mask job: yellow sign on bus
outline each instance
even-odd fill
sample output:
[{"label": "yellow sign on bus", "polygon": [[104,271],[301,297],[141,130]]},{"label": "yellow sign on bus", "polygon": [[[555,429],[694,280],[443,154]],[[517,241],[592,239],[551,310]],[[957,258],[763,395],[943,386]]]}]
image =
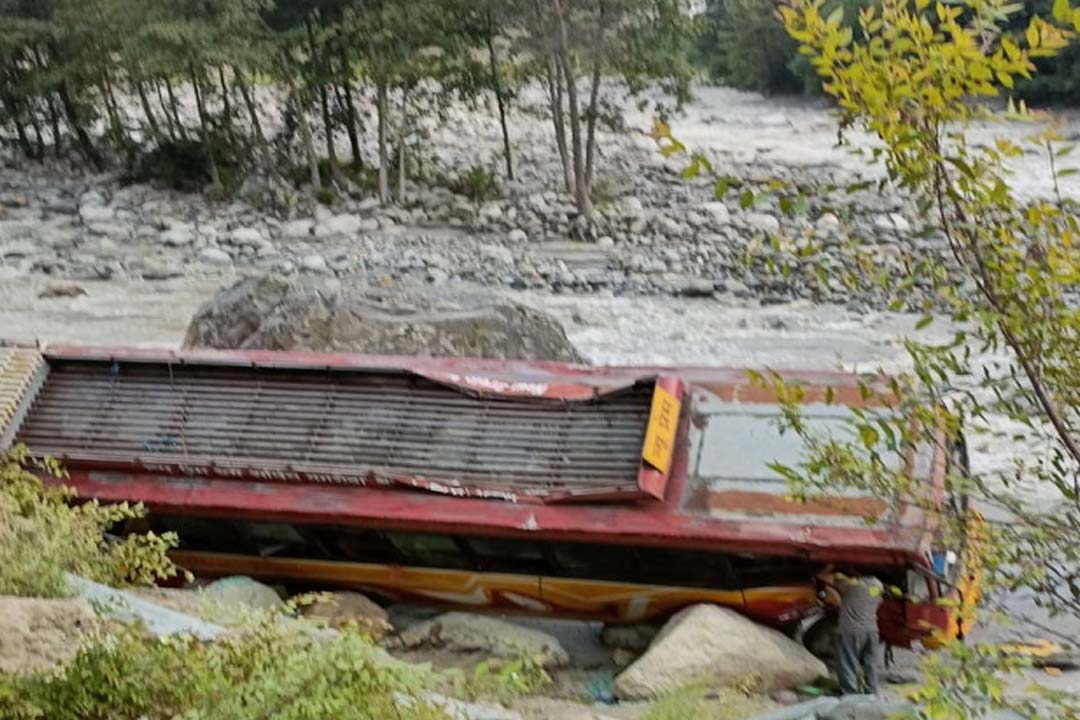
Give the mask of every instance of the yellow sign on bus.
[{"label": "yellow sign on bus", "polygon": [[642,452],[643,459],[650,465],[665,474],[669,472],[673,454],[675,438],[681,405],[680,400],[657,384],[653,395],[649,420]]}]

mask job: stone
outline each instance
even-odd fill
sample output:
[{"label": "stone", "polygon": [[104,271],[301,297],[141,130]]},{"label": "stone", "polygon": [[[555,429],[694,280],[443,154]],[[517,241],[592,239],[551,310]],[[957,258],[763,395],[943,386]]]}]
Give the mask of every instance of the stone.
[{"label": "stone", "polygon": [[160,234],[158,238],[161,243],[169,247],[181,247],[191,245],[196,240],[196,234],[194,229],[190,226],[182,224],[176,224]]},{"label": "stone", "polygon": [[681,294],[687,297],[710,297],[714,295],[716,289],[714,281],[702,278],[692,278],[684,283],[681,288]]},{"label": "stone", "polygon": [[83,642],[102,625],[90,604],[81,598],[49,599],[0,596],[0,675],[27,673],[46,670],[62,664],[75,656]]},{"label": "stone", "polygon": [[774,216],[763,213],[750,213],[743,216],[744,222],[753,230],[768,233],[776,233],[780,231],[780,224],[778,219]]},{"label": "stone", "polygon": [[436,296],[420,286],[408,289],[366,288],[352,284],[329,283],[324,279],[286,278],[268,275],[242,280],[218,293],[199,309],[189,326],[184,343],[186,347],[345,351],[388,354],[584,362],[556,320],[541,312],[484,294],[441,289]]},{"label": "stone", "polygon": [[873,217],[872,226],[875,231],[882,232],[891,232],[895,230],[895,226],[892,219],[892,214],[880,214]]},{"label": "stone", "polygon": [[258,229],[250,227],[242,227],[233,230],[229,236],[229,243],[239,246],[248,245],[261,246],[265,241],[264,236]]},{"label": "stone", "polygon": [[524,243],[528,241],[528,234],[523,230],[519,228],[516,228],[508,233],[507,240],[510,242],[516,244]]},{"label": "stone", "polygon": [[725,203],[719,201],[715,201],[704,204],[701,209],[707,213],[711,217],[715,224],[726,225],[730,220],[730,212]]},{"label": "stone", "polygon": [[79,213],[83,223],[88,225],[111,222],[115,217],[115,212],[113,208],[101,205],[84,203],[80,207]]},{"label": "stone", "polygon": [[517,659],[525,657],[537,659],[545,668],[564,667],[569,664],[569,655],[556,638],[541,631],[523,627],[494,617],[460,612],[451,612],[409,627],[399,635],[400,644],[407,649],[426,647],[442,648],[457,653],[479,654],[486,658]]},{"label": "stone", "polygon": [[873,695],[849,695],[840,698],[836,705],[824,712],[817,713],[820,720],[887,720],[894,717],[905,716],[913,710],[912,705],[906,702],[886,700]]},{"label": "stone", "polygon": [[486,221],[493,222],[499,220],[503,214],[503,210],[499,203],[495,202],[487,202],[479,209],[479,216]]},{"label": "stone", "polygon": [[701,604],[686,608],[672,617],[638,660],[616,677],[614,683],[615,695],[621,699],[652,699],[704,677],[716,686],[738,686],[752,680],[767,692],[807,684],[829,675],[826,666],[801,645],[777,631],[757,624],[732,610],[713,605]]},{"label": "stone", "polygon": [[632,196],[626,196],[621,198],[618,204],[619,211],[625,216],[635,218],[639,217],[643,214],[644,210],[643,204],[639,198]]},{"label": "stone", "polygon": [[622,649],[637,652],[644,651],[660,631],[661,626],[653,624],[633,624],[629,625],[605,625],[600,632],[600,641],[606,647],[613,649]]},{"label": "stone", "polygon": [[159,281],[171,279],[183,276],[183,272],[177,268],[153,263],[146,263],[142,268],[138,275],[144,280],[151,281]]},{"label": "stone", "polygon": [[206,263],[220,265],[230,264],[232,260],[229,254],[220,248],[212,247],[206,247],[201,250],[198,255],[199,260]]},{"label": "stone", "polygon": [[897,213],[890,213],[889,217],[895,229],[900,232],[907,232],[911,230],[911,225],[905,217]]},{"label": "stone", "polygon": [[315,226],[313,221],[309,219],[299,219],[284,223],[281,227],[281,238],[288,240],[306,240],[312,237]]},{"label": "stone", "polygon": [[[364,224],[363,220],[357,216],[348,214],[342,214],[333,216],[322,221],[316,226],[314,230],[316,237],[323,238],[338,236],[351,236],[356,234],[361,231]],[[369,218],[365,220],[373,220]]]},{"label": "stone", "polygon": [[838,230],[840,226],[839,218],[834,213],[825,213],[819,217],[815,223],[815,228],[822,232],[832,232]]},{"label": "stone", "polygon": [[615,240],[610,236],[602,236],[597,239],[596,243],[598,247],[607,248],[613,247],[615,244]]},{"label": "stone", "polygon": [[66,283],[64,284],[51,284],[45,287],[38,295],[38,299],[63,298],[72,298],[87,295],[87,291],[79,285],[72,283]]},{"label": "stone", "polygon": [[[440,693],[428,692],[421,696],[422,700],[438,709],[440,717],[444,717],[448,720],[525,720],[521,713],[503,707],[485,703],[467,702]],[[412,697],[402,696],[397,700],[401,705],[408,706],[415,701]]]},{"label": "stone", "polygon": [[255,609],[266,610],[277,609],[281,607],[283,603],[279,595],[274,589],[247,576],[230,576],[212,582],[203,588],[204,595],[208,601],[224,606],[243,605]]},{"label": "stone", "polygon": [[509,265],[514,263],[514,253],[509,249],[500,245],[490,244],[483,244],[478,249],[481,257],[487,260]]},{"label": "stone", "polygon": [[329,269],[326,260],[322,255],[313,254],[302,257],[300,260],[300,267],[311,272],[325,272]]},{"label": "stone", "polygon": [[316,602],[302,606],[302,612],[305,617],[325,621],[329,627],[338,628],[355,625],[369,634],[376,640],[381,640],[392,628],[387,611],[361,593],[344,591],[324,594]]}]

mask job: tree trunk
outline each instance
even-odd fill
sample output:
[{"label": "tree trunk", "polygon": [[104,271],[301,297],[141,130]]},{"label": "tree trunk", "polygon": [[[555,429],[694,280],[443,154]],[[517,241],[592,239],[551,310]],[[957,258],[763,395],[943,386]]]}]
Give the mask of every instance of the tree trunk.
[{"label": "tree trunk", "polygon": [[380,78],[377,83],[378,154],[379,158],[378,189],[380,202],[386,204],[389,200],[389,188],[388,165],[389,159],[387,153],[387,132],[388,92],[387,84],[385,78]]},{"label": "tree trunk", "polygon": [[548,66],[547,75],[549,101],[555,134],[556,143],[562,165],[565,189],[569,193],[574,193],[574,184],[570,159],[566,143],[565,122],[563,114],[563,99],[561,75],[557,67],[553,56],[550,56]]},{"label": "tree trunk", "polygon": [[62,80],[58,88],[58,92],[62,103],[66,118],[76,138],[82,153],[94,166],[99,171],[104,169],[104,160],[95,148],[85,128],[82,124],[68,87],[67,80]]},{"label": "tree trunk", "polygon": [[122,127],[115,101],[107,78],[104,74],[100,81],[100,90],[108,118],[110,127],[119,140]]},{"label": "tree trunk", "polygon": [[407,155],[406,138],[408,129],[407,88],[402,88],[402,104],[398,144],[399,165],[398,170],[398,202],[403,206],[407,200],[406,194],[407,176],[406,159]]},{"label": "tree trunk", "polygon": [[58,158],[62,156],[62,149],[59,112],[57,108],[53,91],[48,91],[46,98],[52,135],[54,156]]},{"label": "tree trunk", "polygon": [[497,103],[503,143],[506,176],[508,180],[513,181],[514,177],[511,144],[507,123],[506,100],[503,92],[494,42],[494,22],[489,10],[487,17],[486,45],[487,44],[492,85]]},{"label": "tree trunk", "polygon": [[179,114],[178,105],[170,78],[166,76],[165,81],[166,88],[170,106],[179,137],[186,140],[186,129]]},{"label": "tree trunk", "polygon": [[339,172],[334,135],[334,127],[331,116],[327,85],[329,78],[329,65],[325,56],[316,43],[313,22],[306,22],[311,63],[318,63],[322,76],[317,80],[322,119],[324,127],[326,150],[329,168],[329,185],[339,185]]},{"label": "tree trunk", "polygon": [[[57,108],[54,96],[54,88],[44,91],[52,135],[54,156],[58,158],[61,156],[60,114]],[[48,68],[44,57],[39,46],[35,44],[32,48],[34,58],[38,67],[42,72],[46,72]]]},{"label": "tree trunk", "polygon": [[138,94],[141,106],[154,139],[157,140],[161,137],[161,132],[155,115],[152,110],[142,82],[138,80],[133,81]]},{"label": "tree trunk", "polygon": [[587,113],[585,172],[585,181],[591,195],[594,176],[594,159],[596,148],[596,127],[599,113],[598,100],[601,77],[601,70],[598,61],[594,67],[591,83],[590,102]]},{"label": "tree trunk", "polygon": [[297,105],[296,110],[302,141],[304,145],[308,160],[309,165],[310,181],[314,188],[319,188],[321,184],[318,159],[315,149],[313,137],[308,119],[306,115],[306,110],[299,101],[299,96],[297,96]]},{"label": "tree trunk", "polygon": [[153,83],[158,101],[164,115],[166,128],[170,139],[174,142],[177,140],[177,134],[172,115],[167,104],[159,82],[155,81]]},{"label": "tree trunk", "polygon": [[203,102],[202,93],[197,74],[194,67],[190,67],[189,71],[195,97],[197,110],[200,126],[200,132],[203,144],[210,166],[211,180],[214,185],[221,186],[220,174],[209,133],[208,120]]},{"label": "tree trunk", "polygon": [[224,74],[223,66],[218,65],[218,77],[223,99],[223,109],[225,128],[227,135],[231,142],[235,142],[233,123],[233,118],[232,105],[229,91],[229,87]]},{"label": "tree trunk", "polygon": [[353,160],[354,167],[358,168],[362,166],[362,154],[357,127],[358,115],[353,97],[352,76],[347,56],[343,55],[341,60],[344,80],[342,86],[347,116],[347,129]]},{"label": "tree trunk", "polygon": [[19,115],[16,102],[6,92],[2,97],[4,106],[7,108],[7,113],[15,127],[19,145],[23,152],[28,157],[33,157],[34,152],[25,128]]},{"label": "tree trunk", "polygon": [[35,135],[36,145],[36,152],[33,156],[40,161],[45,156],[45,145],[44,136],[40,124],[32,107],[28,108],[28,118]]},{"label": "tree trunk", "polygon": [[118,141],[124,137],[126,133],[120,107],[115,95],[112,78],[107,66],[102,72],[102,83],[106,106],[114,132]]},{"label": "tree trunk", "polygon": [[592,211],[591,195],[585,174],[585,168],[580,110],[578,101],[575,69],[572,65],[569,55],[567,30],[560,0],[552,0],[556,15],[557,25],[557,42],[558,58],[566,85],[571,135],[575,202],[579,213],[587,221],[591,221]]},{"label": "tree trunk", "polygon": [[247,110],[259,153],[263,156],[263,160],[267,171],[273,170],[273,159],[270,147],[262,128],[260,117],[251,92],[239,67],[234,67],[233,70],[236,84],[239,89],[241,96]]}]

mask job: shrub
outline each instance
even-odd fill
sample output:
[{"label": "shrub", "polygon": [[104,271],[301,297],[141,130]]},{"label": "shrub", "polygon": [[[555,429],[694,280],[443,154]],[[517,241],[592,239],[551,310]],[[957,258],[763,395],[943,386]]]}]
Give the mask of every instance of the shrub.
[{"label": "shrub", "polygon": [[499,193],[498,185],[495,175],[489,170],[483,166],[475,165],[447,182],[447,186],[451,191],[464,196],[475,202],[480,202],[496,198]]},{"label": "shrub", "polygon": [[504,662],[486,661],[477,664],[470,674],[458,669],[451,670],[444,673],[444,679],[448,682],[450,691],[453,696],[470,700],[493,700],[503,704],[510,704],[514,699],[538,693],[551,686],[552,680],[539,660],[528,658],[521,658]]},{"label": "shrub", "polygon": [[131,628],[84,647],[71,662],[58,671],[0,679],[0,717],[4,720],[84,720],[91,717],[112,720],[254,720],[264,718],[279,720],[320,720],[334,717],[343,720],[445,720],[446,715],[419,699],[418,693],[431,684],[428,672],[394,660],[357,633],[348,631],[327,636],[314,633],[306,623],[285,623],[269,615],[262,615],[246,630],[209,644],[185,637],[153,638]]},{"label": "shrub", "polygon": [[95,501],[73,504],[74,492],[70,488],[45,485],[29,468],[35,469],[59,478],[64,474],[55,462],[34,463],[25,447],[17,447],[6,453],[0,453],[0,594],[27,596],[58,597],[69,593],[63,572],[71,572],[108,584],[146,584],[175,575],[177,570],[165,553],[178,543],[174,534],[132,534],[122,540],[109,538],[105,533],[115,524],[145,517],[144,507],[126,504],[102,505]]}]

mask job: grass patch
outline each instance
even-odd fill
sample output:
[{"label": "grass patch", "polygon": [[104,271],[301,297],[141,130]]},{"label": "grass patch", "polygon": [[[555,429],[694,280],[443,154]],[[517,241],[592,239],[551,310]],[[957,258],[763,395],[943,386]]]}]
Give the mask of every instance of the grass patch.
[{"label": "grass patch", "polygon": [[740,720],[760,714],[769,710],[772,704],[767,698],[757,695],[752,695],[737,689],[726,688],[720,689],[710,688],[704,685],[691,685],[673,692],[661,698],[642,716],[640,720]]}]

